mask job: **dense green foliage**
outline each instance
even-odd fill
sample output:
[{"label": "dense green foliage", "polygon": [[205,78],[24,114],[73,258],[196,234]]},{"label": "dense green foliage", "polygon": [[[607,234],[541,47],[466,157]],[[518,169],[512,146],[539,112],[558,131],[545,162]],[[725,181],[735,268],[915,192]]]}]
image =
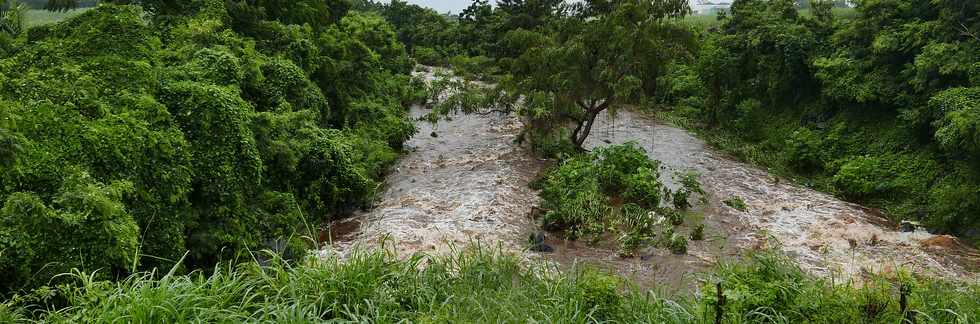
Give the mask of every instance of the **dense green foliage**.
[{"label": "dense green foliage", "polygon": [[792,1],[737,0],[729,12],[719,15],[719,25],[701,33],[696,58],[672,66],[659,82],[668,91],[657,98],[675,109],[667,116],[686,125],[700,128],[708,139],[750,161],[768,166],[777,172],[805,178],[810,185],[856,201],[880,207],[898,219],[920,219],[939,232],[952,233],[980,239],[980,155],[977,146],[980,99],[980,5],[975,1],[926,1],[872,0],[858,1],[854,13],[842,18],[834,15],[828,2],[812,2],[807,14],[798,13]]},{"label": "dense green foliage", "polygon": [[[938,230],[980,238],[980,5],[975,1],[862,0],[846,17],[836,16],[829,1],[738,0],[713,23],[686,24],[687,1],[523,0],[476,1],[455,17],[401,1],[341,0],[112,0],[60,23],[29,28],[24,8],[11,0],[0,0],[0,296],[0,321],[93,322],[123,319],[135,322],[303,322],[331,320],[445,322],[710,322],[719,317],[726,322],[901,322],[971,323],[980,321],[980,287],[896,275],[843,284],[812,277],[776,253],[757,253],[711,272],[693,297],[674,301],[643,293],[621,278],[586,269],[562,273],[479,248],[441,257],[398,258],[388,251],[357,254],[345,260],[307,256],[314,226],[370,204],[385,170],[415,129],[403,108],[418,98],[435,99],[446,89],[454,89],[431,116],[453,112],[518,112],[527,122],[523,135],[541,154],[561,159],[540,181],[544,228],[591,241],[617,238],[623,257],[654,243],[679,254],[687,252],[687,238],[704,239],[704,224],[679,234],[692,201],[705,196],[694,173],[676,175],[680,188],[670,192],[660,181],[660,165],[632,144],[584,152],[583,145],[597,115],[627,104],[674,108],[662,116],[699,130],[716,145],[846,198],[879,206],[899,218],[919,218]],[[414,62],[449,66],[466,79],[493,80],[498,86],[436,80],[426,88],[408,76]],[[91,1],[31,0],[30,5],[58,11],[92,5]],[[734,196],[723,203],[744,212],[747,204]]]},{"label": "dense green foliage", "polygon": [[[524,95],[525,107],[521,112],[528,120],[534,134],[564,137],[576,148],[582,149],[598,114],[632,101],[641,96],[655,92],[656,77],[667,63],[686,52],[688,33],[670,20],[689,13],[688,1],[625,1],[606,3],[586,3],[573,9],[554,32],[536,34],[519,29],[510,30],[505,39],[520,51],[516,58],[502,60],[501,64],[509,67],[513,79],[502,84],[508,91]],[[575,125],[569,130],[567,124]]]},{"label": "dense green foliage", "polygon": [[628,144],[599,148],[588,154],[576,155],[563,160],[536,184],[541,187],[542,207],[545,211],[541,218],[542,226],[546,230],[563,232],[565,237],[571,239],[584,238],[594,242],[601,240],[603,235],[609,232],[617,235],[620,246],[620,255],[631,256],[639,249],[654,243],[661,243],[678,253],[686,252],[686,237],[675,233],[674,227],[682,224],[684,220],[680,212],[667,206],[673,197],[674,206],[679,209],[685,209],[691,206],[688,200],[696,195],[703,198],[704,193],[700,191],[696,176],[686,178],[685,185],[673,192],[660,181],[660,161],[651,160],[641,148]]},{"label": "dense green foliage", "polygon": [[[137,6],[103,5],[61,23],[33,28],[15,38],[0,60],[0,211],[0,290],[7,291],[45,285],[52,275],[76,268],[99,270],[98,277],[111,277],[150,267],[171,265],[187,251],[187,266],[207,266],[247,249],[273,249],[290,257],[299,256],[309,243],[302,238],[321,223],[369,203],[385,168],[396,158],[397,150],[415,131],[402,105],[412,97],[409,82],[410,59],[391,28],[378,16],[345,10],[344,2],[310,1],[308,6],[301,1],[273,2],[181,1],[182,15],[167,17],[147,13]],[[144,6],[162,12],[176,3]]]},{"label": "dense green foliage", "polygon": [[[386,252],[361,253],[343,262],[336,259],[313,259],[298,265],[276,262],[265,267],[247,263],[236,268],[220,267],[209,275],[198,273],[186,276],[138,274],[116,283],[96,281],[83,272],[69,275],[82,283],[77,287],[62,287],[19,297],[0,305],[0,322],[44,321],[58,323],[88,322],[121,319],[134,322],[315,322],[335,320],[366,322],[550,322],[699,323],[714,322],[717,312],[716,282],[721,284],[725,301],[720,308],[723,323],[897,323],[913,315],[917,323],[972,323],[980,319],[980,288],[905,277],[877,277],[862,285],[834,283],[808,276],[788,260],[770,253],[756,253],[743,263],[719,266],[694,297],[674,296],[675,300],[640,290],[627,281],[589,269],[576,269],[560,274],[540,266],[522,266],[517,257],[479,249],[470,249],[443,257],[418,256],[401,260]],[[45,309],[45,305],[58,296],[71,306],[60,310]],[[901,287],[908,291],[908,312],[903,315],[899,302]]]},{"label": "dense green foliage", "polygon": [[[582,150],[597,115],[625,104],[644,102],[657,95],[658,77],[672,61],[689,54],[691,33],[676,20],[690,12],[687,0],[649,1],[591,1],[571,3],[550,0],[534,1],[502,1],[495,7],[484,1],[475,1],[459,15],[455,26],[458,37],[452,45],[443,44],[441,48],[460,46],[468,51],[448,58],[452,53],[428,48],[416,53],[422,62],[449,65],[461,76],[495,81],[497,90],[509,93],[511,102],[496,105],[510,107],[526,119],[527,128],[521,138],[533,143],[548,156],[556,147],[561,151]],[[397,2],[387,6],[381,5],[379,10],[397,22],[411,16],[425,19],[419,10],[404,10],[411,7]],[[464,106],[442,112],[466,111]],[[469,91],[484,91],[483,86]],[[407,26],[396,24],[401,31]]]}]

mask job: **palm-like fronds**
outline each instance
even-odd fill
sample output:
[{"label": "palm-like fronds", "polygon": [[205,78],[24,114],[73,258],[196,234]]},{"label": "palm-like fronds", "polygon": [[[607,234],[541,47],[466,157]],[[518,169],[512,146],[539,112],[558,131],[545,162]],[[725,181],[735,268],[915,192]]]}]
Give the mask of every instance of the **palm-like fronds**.
[{"label": "palm-like fronds", "polygon": [[[5,1],[0,0],[0,33],[11,35],[19,35],[24,29],[24,20],[26,12],[28,8],[23,4],[19,3],[17,0]],[[3,5],[6,1],[6,6]]]}]

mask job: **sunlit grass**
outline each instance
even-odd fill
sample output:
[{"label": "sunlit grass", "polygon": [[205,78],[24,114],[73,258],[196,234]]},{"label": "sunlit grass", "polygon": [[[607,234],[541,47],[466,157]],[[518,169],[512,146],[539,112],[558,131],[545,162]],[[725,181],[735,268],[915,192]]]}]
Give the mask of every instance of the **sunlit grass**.
[{"label": "sunlit grass", "polygon": [[[858,285],[814,278],[797,267],[793,261],[770,251],[751,254],[741,262],[720,265],[714,272],[704,275],[704,289],[688,298],[673,301],[636,288],[625,279],[593,270],[581,268],[560,272],[542,263],[520,261],[521,257],[478,246],[444,256],[416,255],[406,259],[396,258],[392,252],[381,250],[358,253],[345,260],[311,258],[295,265],[273,257],[269,262],[217,267],[209,274],[198,272],[187,275],[152,273],[137,274],[116,283],[92,280],[89,274],[77,272],[65,275],[77,282],[74,286],[47,289],[0,304],[0,322],[41,321],[59,323],[117,322],[148,323],[193,322],[285,322],[304,323],[334,320],[364,322],[400,322],[521,323],[525,322],[568,323],[605,322],[638,323],[713,323],[719,308],[724,323],[836,323],[898,323],[912,315],[918,323],[976,323],[980,318],[980,289],[975,285],[956,285],[902,275],[874,276]],[[907,290],[907,310],[903,315],[899,299],[902,289]],[[726,300],[719,305],[714,284],[720,283]]]}]

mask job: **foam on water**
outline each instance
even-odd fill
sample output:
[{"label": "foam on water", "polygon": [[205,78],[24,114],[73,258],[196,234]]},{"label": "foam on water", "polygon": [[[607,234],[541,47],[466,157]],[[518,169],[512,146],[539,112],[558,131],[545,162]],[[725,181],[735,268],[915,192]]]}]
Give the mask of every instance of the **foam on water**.
[{"label": "foam on water", "polygon": [[[690,286],[693,276],[720,261],[735,258],[757,248],[776,247],[797,259],[803,268],[818,275],[857,278],[866,273],[910,269],[917,273],[974,281],[980,265],[980,253],[950,237],[933,235],[921,230],[904,234],[875,211],[773,177],[763,170],[740,162],[707,147],[702,141],[683,130],[657,122],[641,114],[623,109],[614,114],[603,114],[598,119],[586,147],[633,142],[644,148],[652,158],[664,162],[664,180],[670,187],[677,187],[670,175],[675,171],[693,170],[699,172],[710,203],[697,209],[703,214],[707,240],[690,242],[688,254],[677,256],[657,248],[644,249],[637,258],[618,258],[612,237],[594,247],[549,236],[547,241],[556,247],[555,253],[541,254],[525,251],[528,234],[536,231],[535,222],[528,217],[539,197],[528,185],[548,164],[514,142],[523,125],[517,117],[500,115],[457,115],[435,126],[419,121],[419,134],[406,143],[408,150],[388,176],[377,206],[354,217],[361,225],[358,230],[324,249],[321,253],[348,253],[354,245],[371,246],[386,240],[401,256],[420,251],[443,252],[475,242],[495,246],[533,258],[549,259],[564,267],[585,262],[633,277],[640,283],[672,283],[678,286]],[[749,208],[745,213],[721,204],[724,199],[740,196]],[[422,117],[428,110],[417,107],[411,110],[412,117]]]}]

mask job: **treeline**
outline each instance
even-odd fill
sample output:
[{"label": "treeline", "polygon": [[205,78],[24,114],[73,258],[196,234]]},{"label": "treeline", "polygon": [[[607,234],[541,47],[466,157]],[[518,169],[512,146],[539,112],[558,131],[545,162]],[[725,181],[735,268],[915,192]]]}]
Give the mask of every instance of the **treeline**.
[{"label": "treeline", "polygon": [[95,6],[100,2],[97,0],[17,0],[18,3],[23,4],[33,9],[43,9],[47,8],[60,10],[64,10],[78,8],[90,8]]},{"label": "treeline", "polygon": [[561,12],[560,8],[566,7],[562,0],[502,0],[493,5],[488,0],[476,0],[458,15],[448,16],[429,8],[407,3],[403,0],[384,2],[368,0],[356,0],[355,6],[380,13],[395,27],[399,40],[405,44],[414,58],[423,64],[434,65],[445,65],[450,64],[459,69],[470,69],[482,73],[484,69],[495,69],[494,59],[506,57],[515,57],[522,52],[523,48],[515,48],[504,39],[508,33],[522,30],[527,31],[543,29],[553,29]]},{"label": "treeline", "polygon": [[980,4],[975,1],[937,1],[866,0],[856,2],[855,14],[843,19],[834,16],[828,3],[815,1],[807,15],[800,14],[789,1],[736,0],[728,13],[719,16],[719,25],[701,34],[697,57],[672,66],[669,73],[659,80],[665,90],[661,101],[675,108],[674,115],[699,122],[710,139],[746,159],[788,175],[800,176],[813,186],[848,199],[880,207],[896,219],[920,220],[937,232],[959,234],[975,240],[980,238],[980,123],[980,15]]},{"label": "treeline", "polygon": [[347,1],[252,1],[188,0],[184,1],[142,1],[140,6],[105,4],[61,23],[34,28],[0,41],[0,121],[0,294],[66,281],[65,277],[51,278],[75,268],[96,271],[96,278],[114,278],[145,269],[168,268],[179,262],[190,268],[208,267],[248,250],[270,249],[289,257],[303,256],[318,225],[369,204],[386,167],[395,160],[402,143],[416,131],[404,108],[414,96],[410,81],[411,59],[387,22],[377,15],[351,10]]},{"label": "treeline", "polygon": [[498,80],[506,90],[522,94],[533,107],[519,112],[527,117],[540,148],[548,152],[573,150],[587,136],[590,117],[609,101],[615,105],[634,104],[661,112],[661,116],[701,131],[713,143],[780,174],[800,178],[806,184],[857,202],[879,207],[895,219],[922,221],[934,231],[980,239],[980,106],[980,6],[976,1],[960,0],[933,2],[893,0],[858,0],[852,10],[827,1],[760,0],[739,0],[707,27],[679,17],[690,12],[670,11],[673,1],[656,1],[651,9],[635,1],[586,1],[582,2],[506,0],[495,6],[477,0],[457,17],[446,18],[433,11],[398,1],[374,7],[392,22],[400,38],[422,63],[450,65],[461,74]]}]

